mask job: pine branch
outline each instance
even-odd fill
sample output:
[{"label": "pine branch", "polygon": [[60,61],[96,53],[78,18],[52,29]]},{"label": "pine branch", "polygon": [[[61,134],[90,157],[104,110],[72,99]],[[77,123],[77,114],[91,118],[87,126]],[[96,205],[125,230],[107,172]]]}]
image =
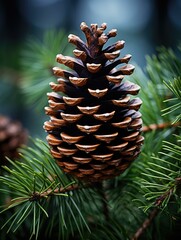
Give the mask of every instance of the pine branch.
[{"label": "pine branch", "polygon": [[[180,92],[181,80],[180,76],[181,68],[181,62],[179,58],[172,50],[163,47],[158,49],[158,55],[148,56],[146,57],[147,63],[145,71],[144,71],[137,65],[135,71],[131,77],[141,88],[139,95],[143,102],[143,104],[140,110],[142,114],[144,124],[147,126],[153,123],[155,124],[163,122],[170,122],[175,123],[179,121],[180,117],[180,110],[181,106],[180,99]],[[175,97],[175,104],[173,104],[173,97]],[[160,114],[163,110],[164,114]],[[172,120],[176,118],[176,121]],[[181,49],[178,50],[181,51]]]},{"label": "pine branch", "polygon": [[[170,198],[173,194],[175,190],[175,186],[173,186],[167,191],[159,197],[156,200],[154,204],[154,208],[150,213],[147,219],[145,219],[145,220],[140,227],[136,232],[132,238],[130,239],[132,240],[136,240],[140,238],[141,236],[152,223],[153,222],[155,218],[158,214],[161,209],[162,208],[159,208],[165,200],[165,199],[169,197]],[[181,181],[181,178],[177,178],[175,182],[176,185],[180,185]]]},{"label": "pine branch", "polygon": [[132,240],[136,240],[140,238],[141,236],[145,231],[151,224],[154,219],[158,214],[159,212],[159,208],[154,208],[152,212],[150,213],[148,218],[146,219],[145,220],[141,226],[136,232],[132,238],[130,239]]},{"label": "pine branch", "polygon": [[162,116],[170,114],[173,112],[176,112],[176,116],[174,122],[173,120],[173,124],[179,122],[181,119],[181,86],[181,76],[177,76],[179,77],[173,79],[173,81],[165,82],[164,83],[167,87],[174,95],[176,97],[173,97],[169,99],[165,100],[165,102],[168,102],[172,105],[162,110],[163,113]]},{"label": "pine branch", "polygon": [[176,127],[180,126],[180,122],[174,123],[174,124],[170,122],[164,122],[166,123],[155,124],[151,124],[147,126],[143,126],[142,130],[143,132],[147,132],[155,130],[163,129],[172,127]]},{"label": "pine branch", "polygon": [[[160,211],[166,208],[169,204],[172,198],[172,202],[174,196],[176,201],[177,194],[179,198],[179,192],[176,191],[180,188],[181,181],[180,172],[180,162],[181,150],[180,146],[169,142],[164,142],[162,156],[162,159],[158,157],[151,157],[156,161],[148,163],[153,167],[151,168],[145,168],[144,173],[143,171],[143,176],[145,176],[140,183],[142,188],[145,192],[145,196],[148,201],[155,199],[153,203],[149,204],[150,205],[145,207],[146,211],[148,208],[153,207],[153,209],[148,216],[137,230],[131,240],[136,240],[141,237],[148,228],[152,223],[157,216]],[[176,136],[179,143],[180,136]],[[163,157],[167,157],[167,159],[163,158]],[[159,160],[159,163],[155,162]]]},{"label": "pine branch", "polygon": [[67,193],[71,191],[79,190],[87,188],[92,187],[92,184],[86,184],[82,185],[78,184],[71,184],[70,186],[57,188],[55,189],[48,189],[47,191],[41,192],[36,192],[32,193],[32,194],[29,199],[31,201],[36,201],[42,199],[40,198],[45,198],[55,195],[59,195],[65,193]]},{"label": "pine branch", "polygon": [[106,221],[109,222],[110,215],[109,211],[108,200],[108,196],[106,192],[106,185],[105,187],[106,181],[102,181],[104,182],[97,183],[97,187],[98,187],[101,198],[102,204],[103,213]]},{"label": "pine branch", "polygon": [[[6,219],[3,227],[7,226],[11,220],[9,230],[15,231],[26,221],[30,221],[30,229],[33,229],[31,233],[37,240],[41,221],[49,216],[49,221],[50,225],[55,223],[59,218],[59,222],[64,221],[65,225],[63,225],[61,231],[65,232],[66,230],[65,226],[74,224],[81,237],[84,227],[89,231],[90,230],[82,214],[81,209],[84,207],[80,203],[83,197],[83,184],[78,185],[75,180],[65,175],[58,166],[50,154],[47,146],[42,140],[36,140],[34,143],[34,148],[26,147],[21,150],[24,161],[18,161],[14,162],[9,160],[12,165],[13,169],[6,166],[3,168],[9,173],[8,175],[0,176],[1,186],[0,192],[10,196],[11,200],[5,207],[1,213],[14,208],[15,211],[10,220]],[[50,206],[53,202],[55,208],[64,206],[61,212],[55,212],[56,218],[54,217],[50,218],[51,208]],[[33,220],[26,220],[31,216],[33,216]],[[20,213],[24,212],[23,218]],[[56,196],[56,198],[51,198],[51,196]],[[76,191],[80,189],[82,191]],[[52,231],[50,227],[49,231]]]}]

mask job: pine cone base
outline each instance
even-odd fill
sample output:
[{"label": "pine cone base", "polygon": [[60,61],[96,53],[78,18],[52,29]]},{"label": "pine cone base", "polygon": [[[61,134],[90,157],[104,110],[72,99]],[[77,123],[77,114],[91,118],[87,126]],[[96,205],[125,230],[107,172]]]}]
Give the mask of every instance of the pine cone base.
[{"label": "pine cone base", "polygon": [[[116,30],[114,29],[105,34],[106,24],[102,24],[99,28],[97,24],[92,24],[89,28],[85,23],[81,23],[81,29],[85,34],[87,42],[85,43],[77,36],[70,34],[68,38],[70,43],[72,43],[77,47],[73,52],[75,57],[64,56],[60,54],[57,55],[57,62],[70,68],[71,72],[57,67],[53,69],[55,75],[58,76],[57,83],[50,82],[53,92],[47,94],[49,101],[49,107],[45,107],[46,114],[50,116],[50,121],[45,121],[44,128],[48,132],[47,140],[51,148],[51,153],[63,171],[76,177],[77,178],[89,181],[100,181],[114,177],[120,174],[126,170],[134,159],[138,156],[144,139],[141,135],[142,119],[139,111],[142,101],[138,98],[131,98],[131,95],[137,95],[140,89],[139,86],[128,81],[122,82],[125,75],[130,75],[134,70],[134,66],[128,63],[132,55],[128,54],[119,59],[120,51],[124,46],[124,41],[119,41],[114,44],[103,49],[104,44],[112,37],[116,37]],[[124,64],[121,68],[116,68],[118,64]]]}]

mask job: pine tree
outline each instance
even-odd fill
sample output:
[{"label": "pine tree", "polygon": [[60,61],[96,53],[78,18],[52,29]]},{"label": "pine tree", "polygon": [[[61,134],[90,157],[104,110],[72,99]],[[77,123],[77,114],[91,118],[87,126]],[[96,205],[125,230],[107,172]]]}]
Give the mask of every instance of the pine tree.
[{"label": "pine tree", "polygon": [[[1,186],[1,200],[2,209],[0,217],[1,228],[0,239],[85,239],[89,240],[96,239],[117,239],[129,239],[133,240],[140,239],[179,239],[180,235],[179,225],[180,221],[180,188],[181,178],[180,173],[181,161],[180,131],[181,87],[181,61],[173,50],[162,47],[158,49],[157,55],[147,57],[147,65],[145,71],[136,65],[135,72],[129,77],[129,81],[142,87],[138,95],[143,103],[140,109],[143,121],[142,131],[145,139],[141,154],[124,173],[107,180],[95,182],[82,180],[65,173],[61,169],[50,152],[50,148],[44,139],[31,139],[31,145],[20,148],[21,160],[16,161],[8,160],[10,165],[2,167],[0,176]],[[61,54],[69,54],[71,49],[65,45],[66,38],[64,34],[51,32],[46,35],[43,44],[36,41],[31,41],[22,56],[24,71],[22,77],[22,89],[29,104],[34,104],[43,115],[43,108],[46,104],[46,93],[50,91],[48,84],[51,78],[53,82],[57,82],[51,70],[55,65],[55,55],[60,52],[59,45],[62,45]]]}]

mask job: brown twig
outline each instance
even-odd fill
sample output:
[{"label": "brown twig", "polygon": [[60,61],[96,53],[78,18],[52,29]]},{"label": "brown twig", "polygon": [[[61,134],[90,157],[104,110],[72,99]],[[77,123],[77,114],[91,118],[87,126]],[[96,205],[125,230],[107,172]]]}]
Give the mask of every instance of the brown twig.
[{"label": "brown twig", "polygon": [[49,189],[46,191],[41,193],[37,192],[32,193],[31,197],[29,199],[30,201],[34,201],[38,200],[42,198],[51,196],[62,193],[62,194],[64,193],[68,193],[68,192],[80,189],[87,188],[91,186],[91,184],[81,185],[77,184],[73,184],[67,187],[63,187],[54,189],[55,190]]},{"label": "brown twig", "polygon": [[108,196],[106,192],[106,190],[107,186],[105,184],[107,183],[104,181],[99,183],[97,184],[99,185],[97,185],[100,191],[99,192],[101,196],[102,204],[103,213],[106,221],[109,221],[109,211],[108,200]]},{"label": "brown twig", "polygon": [[157,206],[156,209],[155,207],[151,213],[150,213],[148,218],[146,219],[145,220],[141,226],[136,232],[132,238],[131,240],[137,240],[144,232],[150,225],[155,217],[156,217],[159,212],[159,208]]},{"label": "brown twig", "polygon": [[64,188],[64,187],[54,189],[53,191],[50,189],[45,192],[41,193],[40,195],[41,197],[45,197],[47,196],[56,194],[60,193],[64,193],[79,189],[82,188],[77,184],[73,184],[69,186]]},{"label": "brown twig", "polygon": [[165,123],[155,124],[151,124],[147,126],[143,126],[142,129],[143,132],[148,132],[150,131],[162,129],[170,127],[175,127],[180,126],[180,122],[178,122],[174,124],[171,123],[171,122],[167,122]]},{"label": "brown twig", "polygon": [[89,184],[91,183],[82,185],[77,184],[73,184],[67,187],[63,187],[54,189],[55,190],[49,189],[46,191],[41,193],[37,192],[32,193],[31,198],[30,196],[29,201],[38,201],[42,198],[44,198],[58,194],[69,193],[67,192],[74,191],[79,189],[83,189],[91,187],[96,187],[99,191],[100,197],[101,195],[103,213],[105,217],[105,220],[108,221],[109,217],[109,208],[107,203],[108,199],[107,198],[106,189],[105,182],[99,182],[94,184],[92,183],[93,184]]},{"label": "brown twig", "polygon": [[[167,191],[162,195],[156,199],[154,206],[154,208],[150,213],[147,219],[145,219],[141,226],[139,228],[131,239],[131,240],[135,240],[139,239],[139,238],[152,223],[155,218],[158,214],[160,210],[160,208],[159,208],[163,202],[167,197],[172,195],[174,190],[175,185],[173,186]],[[176,184],[178,184],[178,180],[176,178]]]}]

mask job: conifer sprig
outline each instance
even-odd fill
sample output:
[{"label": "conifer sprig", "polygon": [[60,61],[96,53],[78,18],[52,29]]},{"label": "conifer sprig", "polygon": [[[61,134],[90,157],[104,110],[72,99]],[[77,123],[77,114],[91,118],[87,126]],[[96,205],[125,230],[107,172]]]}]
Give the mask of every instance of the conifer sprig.
[{"label": "conifer sprig", "polygon": [[171,105],[161,111],[163,112],[162,116],[170,114],[173,112],[177,112],[175,113],[176,115],[175,120],[171,123],[174,124],[180,121],[181,119],[181,76],[177,76],[179,77],[173,79],[173,81],[169,81],[169,82],[164,81],[164,83],[167,87],[173,94],[176,97],[173,97],[167,100],[165,100],[165,102],[169,102],[170,104]]},{"label": "conifer sprig", "polygon": [[[0,181],[3,186],[0,191],[10,197],[11,199],[3,208],[2,212],[15,208],[15,211],[9,219],[5,221],[2,227],[8,226],[7,232],[11,231],[15,232],[27,219],[31,222],[31,235],[30,239],[33,237],[38,238],[38,233],[43,221],[48,218],[51,223],[54,224],[55,218],[50,218],[50,206],[52,202],[56,209],[59,206],[64,207],[57,216],[60,222],[63,220],[65,226],[74,223],[80,235],[82,234],[82,230],[85,226],[89,230],[88,226],[77,204],[80,200],[76,194],[73,194],[72,190],[80,188],[76,185],[74,180],[66,176],[54,162],[45,143],[40,140],[36,140],[33,147],[26,147],[21,150],[24,161],[18,161],[14,162],[9,159],[12,167],[3,166],[5,171],[6,169],[7,174],[0,177]],[[62,231],[65,231],[66,227],[63,227]],[[51,199],[56,196],[57,200]],[[69,217],[66,216],[69,212]]]},{"label": "conifer sprig", "polygon": [[41,97],[46,95],[49,90],[49,82],[55,81],[55,77],[53,75],[52,68],[57,65],[55,58],[56,54],[61,51],[63,53],[69,53],[71,46],[67,47],[67,42],[65,37],[65,33],[62,29],[62,31],[48,30],[44,35],[41,40],[36,39],[32,38],[27,39],[26,43],[22,52],[21,60],[21,65],[23,72],[21,78],[22,82],[21,86],[27,100],[27,104],[30,104],[36,107],[36,109],[41,110],[46,104],[46,97]]},{"label": "conifer sprig", "polygon": [[[143,173],[141,178],[139,179],[139,183],[144,193],[145,198],[151,203],[146,205],[145,210],[149,208],[158,206],[162,208],[166,208],[171,198],[176,200],[176,196],[179,196],[179,192],[177,192],[179,186],[180,181],[181,155],[181,147],[176,143],[172,143],[167,141],[163,141],[162,151],[160,151],[158,156],[152,156],[152,161],[148,162]],[[179,141],[181,136],[176,136]]]}]

